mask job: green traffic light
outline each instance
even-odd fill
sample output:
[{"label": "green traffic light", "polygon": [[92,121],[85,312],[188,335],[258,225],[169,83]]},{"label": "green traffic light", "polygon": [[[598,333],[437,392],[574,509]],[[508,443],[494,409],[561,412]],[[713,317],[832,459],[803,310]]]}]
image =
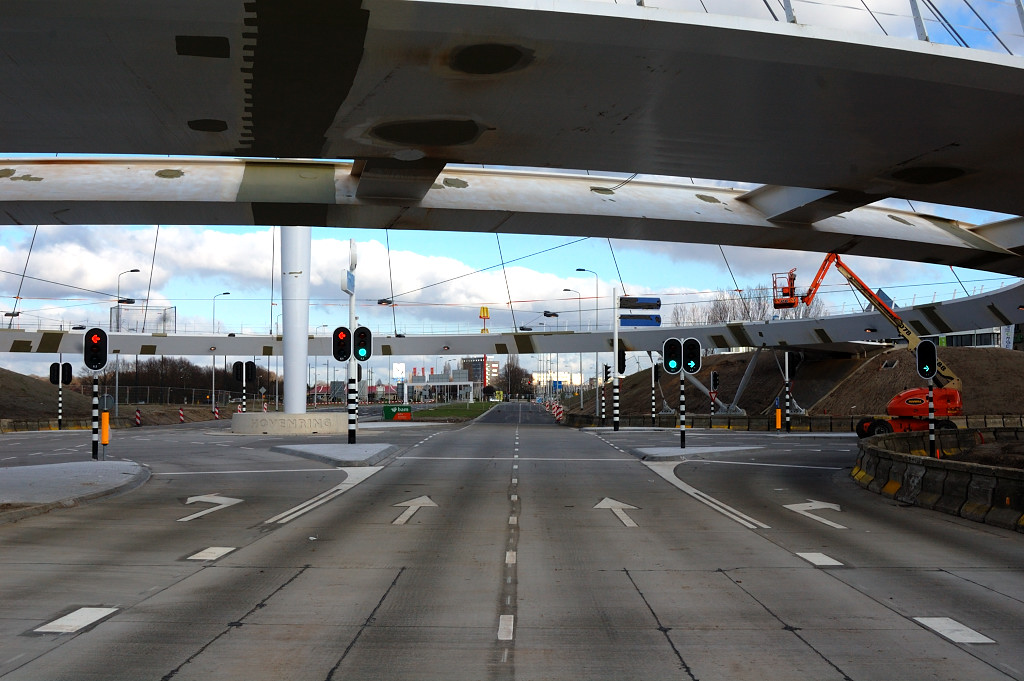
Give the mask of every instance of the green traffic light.
[{"label": "green traffic light", "polygon": [[360,348],[357,352],[361,357],[366,355],[367,353],[366,349],[364,348]]},{"label": "green traffic light", "polygon": [[677,362],[673,359],[674,360],[669,360],[669,368],[673,368],[672,369],[676,368],[677,364]]}]

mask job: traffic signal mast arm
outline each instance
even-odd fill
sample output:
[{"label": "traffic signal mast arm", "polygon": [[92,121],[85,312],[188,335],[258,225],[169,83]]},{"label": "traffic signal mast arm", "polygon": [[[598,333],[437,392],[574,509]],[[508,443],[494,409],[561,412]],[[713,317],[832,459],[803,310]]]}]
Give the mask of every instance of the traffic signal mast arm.
[{"label": "traffic signal mast arm", "polygon": [[[834,264],[836,268],[852,286],[874,306],[876,310],[892,324],[900,335],[908,342],[908,349],[913,353],[922,339],[879,297],[843,262],[836,253],[830,253],[823,262],[806,293],[801,297],[801,301],[809,306],[813,301],[828,269]],[[936,363],[936,373],[934,379],[936,386],[962,390],[962,380],[939,359]]]}]

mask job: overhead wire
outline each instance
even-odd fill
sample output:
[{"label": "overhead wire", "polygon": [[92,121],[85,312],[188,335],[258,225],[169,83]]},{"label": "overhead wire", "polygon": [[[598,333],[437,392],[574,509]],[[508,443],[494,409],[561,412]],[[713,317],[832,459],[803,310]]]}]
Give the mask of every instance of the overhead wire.
[{"label": "overhead wire", "polygon": [[515,314],[510,291],[510,287],[508,281],[507,273],[501,247],[499,235],[495,233],[499,256],[502,261],[501,265],[506,285],[506,289],[508,297],[508,303],[512,318],[513,328],[517,329],[518,327],[515,320]]},{"label": "overhead wire", "polygon": [[8,328],[13,328],[13,323],[14,319],[17,315],[17,305],[21,298],[21,293],[30,259],[33,251],[35,239],[38,232],[38,225],[35,225],[32,237],[19,283],[18,290],[14,298],[14,302],[9,317]]}]

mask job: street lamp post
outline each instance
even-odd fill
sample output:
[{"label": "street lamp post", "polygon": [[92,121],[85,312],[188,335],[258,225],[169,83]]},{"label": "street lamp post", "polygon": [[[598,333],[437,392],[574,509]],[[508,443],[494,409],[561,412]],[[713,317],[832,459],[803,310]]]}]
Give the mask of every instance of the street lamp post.
[{"label": "street lamp post", "polygon": [[137,268],[134,268],[129,270],[119,273],[117,277],[117,305],[116,310],[117,328],[117,332],[121,332],[121,305],[122,299],[120,295],[120,279],[123,274],[130,273],[137,273],[141,271]]},{"label": "street lamp post", "polygon": [[[576,268],[576,272],[589,272],[595,275],[595,322],[594,327],[596,332],[598,327],[599,307],[599,277],[597,273],[591,270],[584,268]],[[595,391],[600,382],[599,352],[595,351]],[[595,392],[595,416],[600,418],[599,402],[596,398],[597,393]]]},{"label": "street lamp post", "polygon": [[[577,294],[579,321],[579,332],[583,331],[582,330],[581,293],[573,289],[565,288],[564,287],[563,292],[573,292]],[[581,411],[583,406],[583,391],[582,378],[583,374],[582,365],[582,352],[580,349],[579,354],[579,367],[581,382],[579,387],[580,397],[580,405]]]},{"label": "street lamp post", "polygon": [[[215,412],[216,408],[215,377],[216,367],[216,359],[215,355],[212,355],[211,376],[211,412]],[[230,295],[230,292],[222,292],[213,296],[212,301],[212,335],[216,335],[216,315],[215,311],[216,297],[224,295]]]},{"label": "street lamp post", "polygon": [[[121,332],[121,307],[122,299],[120,295],[120,279],[123,274],[130,273],[136,273],[141,270],[134,268],[129,270],[119,273],[117,277],[117,301],[116,308],[117,332]],[[115,362],[115,406],[114,413],[115,419],[119,414],[119,403],[120,399],[119,390],[119,361],[120,353],[118,353]]]}]

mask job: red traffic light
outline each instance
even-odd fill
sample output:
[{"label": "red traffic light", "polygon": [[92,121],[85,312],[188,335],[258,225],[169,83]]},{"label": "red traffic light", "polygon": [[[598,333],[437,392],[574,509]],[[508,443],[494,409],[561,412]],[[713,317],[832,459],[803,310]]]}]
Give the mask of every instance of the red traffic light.
[{"label": "red traffic light", "polygon": [[98,328],[87,330],[85,337],[83,360],[86,367],[94,371],[98,371],[103,369],[107,362],[107,350],[108,340],[106,332]]},{"label": "red traffic light", "polygon": [[332,349],[334,358],[339,361],[347,361],[351,354],[351,337],[348,327],[337,327],[334,331]]}]

